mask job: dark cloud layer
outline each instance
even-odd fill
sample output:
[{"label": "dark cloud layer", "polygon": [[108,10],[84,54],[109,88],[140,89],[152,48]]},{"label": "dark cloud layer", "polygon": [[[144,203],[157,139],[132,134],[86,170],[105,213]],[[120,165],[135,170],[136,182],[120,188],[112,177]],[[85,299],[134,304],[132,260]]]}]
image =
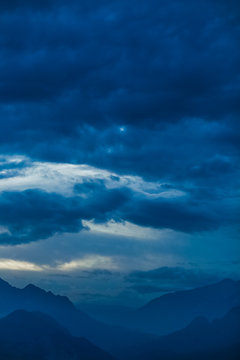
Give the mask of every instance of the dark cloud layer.
[{"label": "dark cloud layer", "polygon": [[[105,131],[110,127],[128,125],[138,138],[138,127],[145,129],[156,129],[178,123],[190,118],[193,123],[200,118],[208,122],[220,122],[225,124],[229,131],[238,124],[233,121],[239,117],[239,5],[233,1],[228,2],[204,1],[198,4],[192,4],[187,0],[166,2],[153,0],[140,2],[114,1],[49,1],[34,2],[26,1],[1,1],[1,60],[0,113],[4,123],[1,130],[2,150],[11,151],[4,142],[15,144],[14,148],[42,158],[53,158],[58,153],[59,159],[67,160],[98,162],[101,166],[101,161],[91,156],[91,152],[111,145],[107,135],[103,138],[98,134],[99,128]],[[126,144],[121,139],[117,139],[118,146],[117,153],[121,153],[120,166],[127,170],[132,169],[126,162],[129,151],[133,150],[132,161],[137,153],[138,145],[130,138]],[[78,144],[86,135],[90,141],[84,144],[90,151],[90,160],[86,153],[82,156],[82,148]],[[44,151],[50,140],[54,145],[51,152]],[[64,147],[66,143],[75,149],[65,154]],[[111,166],[114,162],[110,155],[104,166]],[[192,129],[192,138],[199,129],[197,122]],[[141,137],[142,147],[146,146],[146,141]],[[159,142],[155,142],[157,152]],[[146,157],[150,158],[150,154],[146,152]]]},{"label": "dark cloud layer", "polygon": [[[179,188],[188,188],[201,203],[189,207],[138,202],[139,208],[154,213],[148,216],[129,209],[128,218],[133,221],[159,227],[159,214],[165,209],[162,224],[184,231],[196,230],[195,219],[199,217],[199,230],[216,227],[214,216],[207,206],[208,198],[237,198],[239,183],[239,146],[240,140],[239,117],[239,57],[239,4],[235,1],[202,1],[196,4],[185,0],[168,2],[151,0],[138,2],[116,1],[56,1],[52,0],[36,1],[16,1],[1,1],[0,8],[1,54],[0,71],[0,116],[1,120],[0,149],[2,153],[21,153],[36,159],[64,162],[85,163],[123,173],[132,173],[148,178],[174,182]],[[182,219],[188,217],[188,225]]]},{"label": "dark cloud layer", "polygon": [[[230,212],[236,223],[238,211],[236,204],[239,198],[239,149],[240,137],[239,118],[240,112],[239,89],[240,71],[239,30],[240,8],[238,2],[233,0],[191,2],[186,0],[176,1],[104,1],[49,0],[39,1],[0,1],[0,57],[0,116],[1,120],[0,151],[9,154],[16,153],[25,154],[34,159],[62,162],[84,163],[113,170],[119,173],[131,173],[155,180],[170,182],[188,193],[188,198],[183,200],[144,199],[124,189],[108,191],[103,184],[85,184],[83,188],[76,187],[76,194],[86,193],[88,197],[65,198],[58,195],[30,191],[22,193],[3,193],[0,199],[0,224],[8,227],[12,235],[7,234],[1,235],[2,242],[26,242],[50,236],[57,232],[78,231],[82,228],[81,219],[93,219],[101,222],[110,219],[131,221],[140,225],[191,232],[215,229],[222,225],[231,223]],[[13,169],[9,176],[14,176],[17,171]]]},{"label": "dark cloud layer", "polygon": [[226,225],[235,222],[231,217],[225,218],[225,213],[216,209],[216,205],[214,202],[204,206],[199,202],[187,199],[151,199],[136,192],[123,187],[109,190],[102,181],[98,180],[75,185],[75,196],[69,197],[53,193],[48,193],[38,190],[28,190],[20,192],[3,192],[0,196],[0,226],[6,227],[7,231],[0,234],[0,243],[5,244],[14,244],[30,242],[47,238],[57,233],[76,233],[83,229],[82,220],[92,220],[96,223],[103,223],[113,219],[118,222],[129,221],[138,225],[152,227],[160,229],[167,228],[188,233],[198,232],[216,229],[225,222]]},{"label": "dark cloud layer", "polygon": [[48,238],[56,233],[77,232],[83,229],[82,220],[89,220],[94,219],[95,221],[104,222],[114,217],[114,213],[127,198],[124,190],[116,190],[106,191],[105,187],[97,185],[94,194],[87,193],[87,198],[79,197],[67,197],[52,193],[51,194],[37,190],[28,190],[21,192],[5,192],[0,195],[0,224],[7,228],[8,232],[0,233],[0,242],[3,244],[12,244],[25,243],[42,239]]}]

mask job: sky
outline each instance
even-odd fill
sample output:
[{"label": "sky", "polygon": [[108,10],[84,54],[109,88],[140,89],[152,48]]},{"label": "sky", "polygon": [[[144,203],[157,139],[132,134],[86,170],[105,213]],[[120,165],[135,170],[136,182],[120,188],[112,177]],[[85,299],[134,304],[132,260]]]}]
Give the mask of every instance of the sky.
[{"label": "sky", "polygon": [[239,233],[240,216],[240,119],[240,6],[238,0],[173,0],[169,1],[63,0],[13,0],[0,3],[0,275],[16,286],[22,287],[31,282],[54,292],[67,295],[76,303],[97,303],[136,306],[166,292],[195,287],[227,277],[240,279]]}]

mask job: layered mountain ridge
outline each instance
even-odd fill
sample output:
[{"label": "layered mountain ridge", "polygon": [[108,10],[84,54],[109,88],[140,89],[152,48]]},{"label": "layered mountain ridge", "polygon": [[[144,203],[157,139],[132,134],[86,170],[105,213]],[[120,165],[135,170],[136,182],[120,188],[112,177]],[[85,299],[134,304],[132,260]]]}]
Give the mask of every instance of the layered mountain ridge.
[{"label": "layered mountain ridge", "polygon": [[7,360],[17,360],[21,359],[26,360],[44,360],[48,359],[55,360],[74,360],[78,359],[91,360],[113,360],[114,358],[84,338],[79,338],[71,336],[67,330],[61,326],[52,318],[45,314],[33,312],[27,312],[23,310],[18,310],[5,317],[0,320],[0,358]]},{"label": "layered mountain ridge", "polygon": [[[14,318],[17,330],[20,324],[23,332],[23,336],[16,334],[16,338],[26,343],[25,335],[30,332],[28,327],[24,328],[24,322],[29,325],[29,316],[32,320],[32,326],[34,331],[39,328],[42,322],[49,322],[50,329],[57,329],[60,338],[70,339],[69,342],[75,344],[77,340],[72,340],[80,337],[100,348],[119,359],[145,359],[178,360],[192,360],[201,355],[198,360],[217,358],[223,360],[235,359],[234,354],[239,354],[238,344],[240,340],[239,336],[240,330],[235,318],[240,322],[240,281],[234,281],[230,279],[226,279],[218,283],[190,290],[182,291],[168,294],[155,299],[136,311],[128,312],[128,319],[122,319],[122,323],[126,328],[106,324],[96,320],[82,311],[77,309],[67,297],[54,294],[50,291],[46,291],[32,284],[20,289],[12,286],[0,278],[0,311],[1,317],[6,317],[1,322],[7,321],[7,328]],[[0,337],[4,338],[4,328],[0,325]],[[37,346],[46,348],[45,340]],[[74,360],[83,359],[77,352]],[[1,352],[6,350],[2,342],[0,348]],[[30,335],[30,349],[35,350],[31,347],[33,343]],[[6,344],[11,344],[11,339],[6,340]],[[141,332],[133,329],[140,329],[149,333]],[[61,346],[57,339],[55,346]],[[14,321],[10,328],[15,329]],[[7,360],[6,352],[2,359]],[[26,353],[23,358],[28,360]],[[94,356],[91,360],[99,359]],[[55,356],[55,350],[51,350]],[[66,352],[68,347],[66,342]],[[222,349],[220,345],[225,345]]]}]

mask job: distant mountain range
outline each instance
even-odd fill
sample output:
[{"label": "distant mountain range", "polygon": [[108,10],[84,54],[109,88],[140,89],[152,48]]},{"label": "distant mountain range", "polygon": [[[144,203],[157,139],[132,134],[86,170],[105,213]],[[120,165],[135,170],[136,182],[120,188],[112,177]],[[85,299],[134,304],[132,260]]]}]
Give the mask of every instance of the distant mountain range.
[{"label": "distant mountain range", "polygon": [[47,315],[40,313],[32,313],[21,310],[19,310],[0,320],[0,359],[9,360],[76,360],[80,359],[89,360],[113,360],[114,358],[85,339],[71,336],[68,331],[63,328],[53,319]]},{"label": "distant mountain range", "polygon": [[139,346],[135,355],[131,357],[140,360],[145,360],[143,359],[154,360],[160,359],[169,360],[223,360],[236,360],[240,359],[240,307],[237,307],[230,310],[223,318],[214,320],[210,323],[205,317],[199,317],[194,320],[185,328],[169,335],[160,337],[142,346]]},{"label": "distant mountain range", "polygon": [[0,278],[0,317],[5,316],[16,310],[21,309],[32,312],[39,312],[47,314],[54,318],[74,336],[83,336],[101,348],[115,355],[124,352],[124,349],[130,346],[147,341],[154,337],[150,335],[127,329],[122,328],[118,326],[111,326],[97,321],[89,316],[85,313],[76,309],[75,307],[67,297],[56,295],[49,291],[47,292],[31,284],[22,289],[15,288]]},{"label": "distant mountain range", "polygon": [[[22,321],[23,338],[18,337],[24,341],[26,332],[33,326],[34,332],[39,325],[43,329],[42,323],[49,321],[49,329],[57,328],[60,332],[67,351],[69,343],[76,344],[76,354],[80,342],[79,337],[83,337],[87,340],[81,340],[81,344],[89,344],[88,340],[95,344],[97,350],[103,349],[110,354],[120,359],[148,359],[175,360],[174,356],[177,356],[176,360],[197,360],[199,355],[199,360],[221,359],[227,360],[236,358],[227,356],[239,352],[238,342],[239,338],[239,327],[235,326],[234,317],[240,321],[239,315],[240,297],[240,281],[224,280],[218,283],[195,289],[168,294],[153,300],[137,311],[127,312],[127,317],[122,316],[122,324],[125,328],[112,325],[107,325],[78,310],[67,297],[57,295],[43,290],[33,285],[29,285],[22,289],[15,288],[0,278],[0,317],[5,317],[11,313],[15,313],[0,321],[7,321],[6,329],[10,320],[17,324]],[[4,349],[4,326],[0,325],[0,355]],[[226,344],[223,339],[224,331],[227,331],[226,340],[228,336],[233,336]],[[206,351],[207,356],[212,353],[212,358],[202,357],[199,350]],[[29,323],[29,328],[23,327],[25,317]],[[88,358],[77,355],[74,359],[88,360]],[[11,341],[6,339],[6,343],[11,348]],[[0,356],[0,360],[7,360],[8,357]],[[44,342],[37,346],[45,348]],[[93,357],[92,360],[102,359],[100,357]],[[18,359],[29,359],[26,356]],[[46,315],[35,314],[36,312],[41,313]],[[213,320],[217,318],[222,318],[222,320]],[[49,360],[54,360],[55,358],[49,357]],[[20,309],[24,312],[15,312]],[[220,351],[221,345],[225,347]],[[57,360],[63,360],[60,356]],[[51,342],[49,349],[53,346]],[[219,350],[221,354],[216,355]],[[51,320],[45,316],[50,316]]]},{"label": "distant mountain range", "polygon": [[[223,316],[232,308],[240,305],[240,281],[235,281],[230,279],[226,279],[218,283],[189,290],[173,292],[154,299],[141,308],[136,311],[123,312],[119,317],[115,314],[116,323],[123,326],[145,332],[164,335],[186,327],[195,317],[203,316],[210,320]],[[111,322],[106,315],[104,321]]]},{"label": "distant mountain range", "polygon": [[142,324],[141,329],[147,330],[161,334],[165,334],[182,328],[186,326],[195,318],[199,316],[203,316],[210,320],[223,316],[232,308],[240,305],[240,281],[234,281],[230,279],[226,279],[218,283],[185,291],[180,291],[170,294],[164,295],[151,301],[143,307],[137,312],[137,316]]}]

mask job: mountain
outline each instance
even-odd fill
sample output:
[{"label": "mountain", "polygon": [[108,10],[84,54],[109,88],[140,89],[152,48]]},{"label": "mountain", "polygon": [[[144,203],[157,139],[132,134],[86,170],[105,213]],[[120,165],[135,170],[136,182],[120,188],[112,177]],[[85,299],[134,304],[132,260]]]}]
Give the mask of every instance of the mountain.
[{"label": "mountain", "polygon": [[[21,309],[32,312],[40,312],[48,315],[54,318],[58,323],[69,331],[72,336],[79,337],[84,337],[109,353],[115,356],[125,359],[131,359],[135,350],[141,346],[145,349],[154,343],[157,338],[160,343],[159,335],[167,335],[181,329],[188,328],[188,324],[194,325],[207,334],[207,329],[204,325],[216,318],[222,317],[232,308],[240,305],[240,281],[224,280],[219,283],[191,290],[177,292],[165,295],[153,300],[140,309],[132,312],[130,310],[126,312],[127,316],[124,319],[124,311],[122,314],[122,324],[129,328],[122,328],[118,326],[108,325],[94,319],[76,308],[67,297],[55,295],[51,292],[45,291],[31,284],[22,289],[15,288],[0,278],[0,315],[3,317],[16,310]],[[234,349],[227,349],[228,353],[234,352]],[[139,330],[149,332],[147,335]],[[192,323],[194,318],[198,319]],[[185,343],[186,349],[189,345]],[[201,318],[203,315],[206,319]],[[158,335],[151,335],[155,333]]]},{"label": "mountain", "polygon": [[117,326],[110,326],[95,320],[83,312],[75,308],[75,307],[67,297],[56,295],[49,291],[45,291],[31,284],[22,289],[15,288],[1,279],[0,282],[0,317],[3,317],[16,310],[21,309],[32,312],[40,312],[49,315],[59,322],[64,327],[74,336],[82,336],[93,342],[93,343],[114,355],[122,353],[124,354],[124,349],[133,344],[137,344],[149,340],[153,336],[143,334],[139,332],[122,328]]},{"label": "mountain", "polygon": [[69,332],[62,327],[52,318],[41,313],[33,313],[19,310],[0,320],[0,359],[9,360],[18,360],[22,359],[27,360],[67,360],[113,360],[113,357],[97,347],[84,338],[79,338],[71,336]]},{"label": "mountain", "polygon": [[148,331],[151,331],[165,334],[182,328],[186,326],[195,318],[199,316],[204,316],[210,320],[223,316],[233,307],[240,305],[240,281],[235,281],[228,279],[226,279],[218,283],[186,291],[180,291],[162,296],[153,300],[138,311],[138,315],[141,321],[144,325],[145,331],[149,325]]},{"label": "mountain", "polygon": [[210,323],[205,317],[199,317],[192,321],[187,327],[172,334],[160,337],[157,339],[148,343],[143,346],[138,348],[135,354],[132,358],[144,360],[144,359],[153,360],[161,359],[168,360],[204,360],[208,359],[229,360],[236,360],[240,358],[240,307],[237,307],[230,310],[223,318],[214,320]]},{"label": "mountain", "polygon": [[186,327],[193,319],[199,316],[203,316],[210,320],[223,316],[232,308],[240,305],[240,281],[235,281],[228,279],[226,279],[220,282],[190,290],[180,291],[164,295],[151,301],[141,308],[134,312],[128,313],[126,317],[124,317],[124,313],[118,324],[131,328],[138,329],[144,332],[155,333],[160,335],[164,335]]}]

